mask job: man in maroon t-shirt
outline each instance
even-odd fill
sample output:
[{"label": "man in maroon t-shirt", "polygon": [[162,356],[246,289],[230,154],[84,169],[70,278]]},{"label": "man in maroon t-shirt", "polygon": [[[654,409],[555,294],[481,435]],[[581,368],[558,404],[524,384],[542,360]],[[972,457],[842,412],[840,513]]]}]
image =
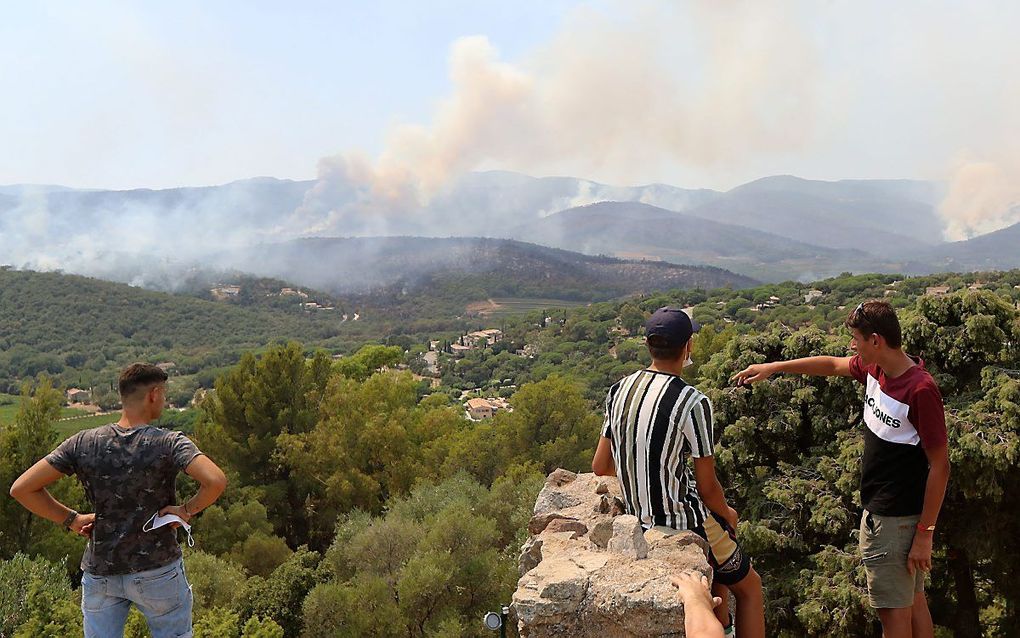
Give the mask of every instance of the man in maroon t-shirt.
[{"label": "man in maroon t-shirt", "polygon": [[845,322],[851,332],[854,357],[814,357],[752,365],[733,376],[739,385],[753,383],[779,373],[853,377],[866,386],[863,415],[865,444],[860,491],[863,509],[860,531],[860,547],[867,574],[870,604],[879,612],[885,638],[933,637],[933,625],[924,594],[924,574],[930,570],[933,534],[946,489],[950,470],[943,402],[938,387],[920,359],[903,353],[900,325],[893,308],[885,301],[866,301],[852,311]]}]

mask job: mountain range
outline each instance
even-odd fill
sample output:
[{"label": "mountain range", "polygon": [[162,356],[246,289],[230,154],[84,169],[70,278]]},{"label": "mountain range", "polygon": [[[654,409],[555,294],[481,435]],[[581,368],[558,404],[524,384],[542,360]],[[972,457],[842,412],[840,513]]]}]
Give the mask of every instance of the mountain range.
[{"label": "mountain range", "polygon": [[[350,281],[352,289],[383,285],[420,275],[422,264],[443,255],[456,255],[452,262],[477,264],[493,252],[483,243],[452,244],[439,238],[480,237],[517,240],[597,256],[719,267],[758,280],[811,280],[847,271],[916,274],[953,270],[1006,269],[1020,266],[1019,225],[960,242],[942,242],[944,223],[936,208],[944,193],[940,183],[908,180],[846,180],[826,182],[781,175],[760,179],[724,192],[659,184],[620,188],[574,177],[536,177],[500,171],[466,173],[433,197],[427,205],[377,209],[364,202],[349,208],[350,188],[333,203],[316,182],[258,178],[209,187],[117,191],[72,189],[58,186],[0,186],[0,265],[69,271],[144,284],[174,278],[173,270],[197,265],[232,268],[335,290],[340,279]],[[296,237],[360,237],[362,242],[333,243],[333,253],[316,262],[287,247]],[[302,262],[301,272],[327,271],[303,281],[290,276]],[[390,243],[369,236],[402,237]]]}]

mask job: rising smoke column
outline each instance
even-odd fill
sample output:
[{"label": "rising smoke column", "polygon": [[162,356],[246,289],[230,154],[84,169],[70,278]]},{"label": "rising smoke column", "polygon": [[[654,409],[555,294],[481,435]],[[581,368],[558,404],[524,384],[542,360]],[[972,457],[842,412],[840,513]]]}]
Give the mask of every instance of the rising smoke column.
[{"label": "rising smoke column", "polygon": [[[517,63],[504,62],[495,46],[484,36],[463,37],[451,45],[449,66],[453,92],[439,103],[429,126],[405,125],[392,130],[382,153],[373,163],[358,155],[344,154],[319,160],[319,180],[287,226],[303,228],[305,233],[371,234],[404,227],[456,178],[468,171],[498,167],[532,173],[610,173],[622,179],[649,173],[649,167],[669,163],[703,166],[740,163],[751,156],[802,149],[812,140],[816,110],[817,44],[791,14],[752,3],[702,3],[689,9],[636,3],[609,13],[586,9],[576,12],[556,38]],[[443,220],[441,211],[432,211],[431,226],[454,226],[459,220]]]}]

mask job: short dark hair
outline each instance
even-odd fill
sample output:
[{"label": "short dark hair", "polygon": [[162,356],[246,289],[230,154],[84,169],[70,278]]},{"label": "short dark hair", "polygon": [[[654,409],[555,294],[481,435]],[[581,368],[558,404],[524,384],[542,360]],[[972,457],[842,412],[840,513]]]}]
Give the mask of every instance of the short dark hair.
[{"label": "short dark hair", "polygon": [[847,317],[845,324],[849,329],[856,329],[864,336],[875,334],[882,336],[888,345],[893,348],[900,348],[902,344],[902,336],[901,327],[894,308],[888,302],[881,300],[868,300],[857,306]]},{"label": "short dark hair", "polygon": [[154,365],[142,363],[134,363],[123,370],[119,378],[119,391],[122,399],[132,396],[142,389],[147,390],[153,386],[168,381],[168,375],[165,371]]},{"label": "short dark hair", "polygon": [[680,358],[683,349],[687,344],[687,342],[678,346],[674,346],[668,345],[667,339],[660,335],[650,335],[646,337],[646,344],[653,360],[659,360],[674,361]]}]

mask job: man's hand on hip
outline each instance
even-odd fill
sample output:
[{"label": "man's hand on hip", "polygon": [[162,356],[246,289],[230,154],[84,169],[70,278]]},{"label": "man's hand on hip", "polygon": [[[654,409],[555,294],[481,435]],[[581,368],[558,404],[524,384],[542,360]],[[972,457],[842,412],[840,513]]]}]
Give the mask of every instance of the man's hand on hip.
[{"label": "man's hand on hip", "polygon": [[[192,515],[187,511],[185,506],[171,505],[163,508],[159,511],[159,515],[161,516],[169,514],[174,515],[189,523],[192,517]],[[180,524],[175,522],[171,524],[174,529],[178,528]]]},{"label": "man's hand on hip", "polygon": [[94,525],[95,515],[94,513],[87,514],[78,514],[68,527],[73,532],[83,537],[90,538]]}]

